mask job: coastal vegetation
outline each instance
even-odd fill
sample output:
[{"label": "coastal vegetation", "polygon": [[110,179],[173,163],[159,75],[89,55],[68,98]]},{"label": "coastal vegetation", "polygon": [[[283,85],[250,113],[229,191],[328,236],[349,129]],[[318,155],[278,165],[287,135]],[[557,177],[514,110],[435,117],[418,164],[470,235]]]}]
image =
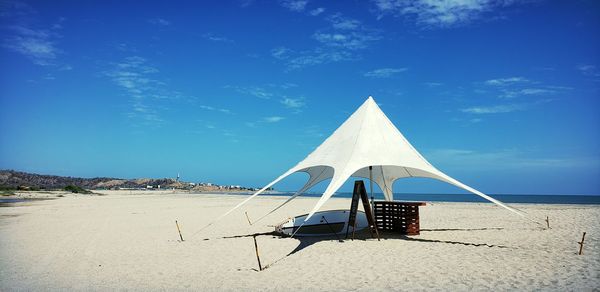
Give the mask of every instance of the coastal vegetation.
[{"label": "coastal vegetation", "polygon": [[196,192],[213,191],[252,191],[256,189],[240,186],[224,186],[211,183],[196,183],[186,182],[173,178],[149,178],[125,179],[105,177],[85,178],[37,174],[11,170],[0,170],[0,193],[19,191],[38,191],[65,190],[80,194],[82,190],[130,189],[143,189],[147,190],[168,189],[188,190]]},{"label": "coastal vegetation", "polygon": [[65,191],[69,191],[73,193],[84,194],[92,194],[92,192],[90,191],[75,185],[69,185],[64,188]]}]

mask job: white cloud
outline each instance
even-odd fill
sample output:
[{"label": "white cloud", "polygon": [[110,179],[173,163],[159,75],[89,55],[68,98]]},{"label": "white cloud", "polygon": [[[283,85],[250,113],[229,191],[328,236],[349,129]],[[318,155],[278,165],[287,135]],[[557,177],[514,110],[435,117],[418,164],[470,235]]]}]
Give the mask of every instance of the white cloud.
[{"label": "white cloud", "polygon": [[127,94],[132,105],[131,111],[127,114],[131,118],[140,118],[148,124],[159,125],[165,121],[158,115],[165,105],[161,105],[161,101],[167,102],[180,97],[180,93],[173,91],[167,89],[165,83],[154,77],[159,71],[157,68],[150,66],[145,58],[138,56],[125,57],[121,62],[113,63],[113,69],[104,73],[108,77]]},{"label": "white cloud", "polygon": [[297,109],[301,108],[305,106],[305,103],[303,98],[298,98],[294,99],[294,98],[285,97],[280,101],[285,107],[293,109]]},{"label": "white cloud", "polygon": [[231,110],[222,108],[216,108],[211,106],[203,105],[201,105],[197,106],[201,109],[209,111],[214,111],[223,113],[228,114],[232,114]]},{"label": "white cloud", "polygon": [[125,43],[119,43],[115,45],[114,44],[114,48],[120,51],[128,53],[137,53],[138,51],[139,50],[135,47],[129,44]]},{"label": "white cloud", "polygon": [[289,58],[289,55],[293,52],[289,49],[284,47],[278,47],[271,50],[271,55],[275,58],[280,60],[284,60]]},{"label": "white cloud", "polygon": [[275,58],[285,63],[288,70],[293,70],[315,65],[359,59],[360,58],[359,51],[368,48],[372,43],[381,39],[380,32],[366,27],[361,22],[357,20],[345,17],[338,13],[325,18],[330,25],[313,33],[312,37],[318,44],[315,48],[301,51],[297,51],[281,46],[271,50],[271,55]]},{"label": "white cloud", "polygon": [[577,66],[577,69],[583,72],[586,72],[593,71],[597,68],[594,65],[584,64]]},{"label": "white cloud", "polygon": [[63,29],[63,23],[67,20],[63,17],[59,17],[54,23],[45,25],[38,25],[42,22],[37,11],[27,4],[19,1],[8,1],[0,3],[0,15],[6,23],[13,23],[9,25],[0,26],[2,39],[0,45],[7,49],[20,54],[31,60],[34,64],[42,66],[61,66],[58,58],[62,51],[57,45],[59,40],[62,36],[59,31]]},{"label": "white cloud", "polygon": [[521,96],[531,96],[554,95],[567,90],[571,90],[573,88],[562,86],[557,86],[545,85],[541,82],[525,78],[525,77],[516,76],[514,77],[510,77],[485,80],[483,83],[489,87],[484,91],[477,89],[481,92],[495,91],[498,93],[498,97],[503,98],[513,98]]},{"label": "white cloud", "polygon": [[162,18],[154,18],[147,21],[149,22],[149,23],[160,26],[167,26],[171,25],[171,22],[166,20]]},{"label": "white cloud", "polygon": [[280,5],[285,8],[291,11],[296,12],[300,12],[304,11],[308,2],[307,0],[280,0]]},{"label": "white cloud", "polygon": [[438,87],[443,85],[443,83],[437,82],[423,82],[423,84],[429,87]]},{"label": "white cloud", "polygon": [[503,90],[503,92],[500,96],[500,97],[505,98],[512,98],[520,96],[542,95],[552,95],[557,93],[557,90],[544,88],[523,88],[525,89],[511,90]]},{"label": "white cloud", "polygon": [[240,2],[240,6],[243,8],[244,8],[248,7],[254,3],[254,0],[237,0]]},{"label": "white cloud", "polygon": [[53,30],[39,29],[35,29],[25,26],[18,25],[9,27],[10,34],[3,40],[3,47],[23,55],[32,61],[34,64],[42,66],[57,65],[56,59],[62,51],[56,46],[58,39],[62,36]]},{"label": "white cloud", "polygon": [[487,80],[483,82],[476,82],[474,88],[462,88],[456,93],[448,93],[462,100],[462,97],[469,94],[465,89],[480,96],[495,97],[497,103],[483,103],[485,104],[462,106],[456,110],[466,114],[464,118],[458,119],[461,121],[480,122],[480,119],[473,120],[475,114],[479,116],[518,112],[531,110],[543,105],[554,101],[558,99],[565,93],[574,88],[562,86],[547,85],[540,81],[534,80],[519,76],[493,79]]},{"label": "white cloud", "polygon": [[587,76],[596,77],[600,77],[600,73],[595,65],[586,64],[582,64],[577,66],[577,70],[579,70],[583,75]]},{"label": "white cloud", "polygon": [[381,69],[377,69],[364,73],[365,78],[366,77],[377,78],[387,78],[391,77],[396,74],[404,72],[408,70],[407,68],[379,68]]},{"label": "white cloud", "polygon": [[223,87],[225,88],[229,88],[234,90],[239,93],[254,96],[263,99],[270,99],[274,94],[262,87],[256,86],[246,86],[248,87],[240,86],[235,86],[227,85]]},{"label": "white cloud", "polygon": [[206,110],[212,111],[216,109],[215,108],[211,106],[201,105],[200,104],[199,108]]},{"label": "white cloud", "polygon": [[363,49],[369,46],[371,42],[377,41],[381,39],[381,37],[378,31],[369,29],[363,26],[360,21],[342,16],[339,12],[326,18],[332,27],[317,31],[313,35],[314,39],[326,46],[351,50]]},{"label": "white cloud", "polygon": [[265,117],[261,120],[264,122],[269,123],[275,123],[281,121],[286,118],[279,116],[271,116],[269,117]]},{"label": "white cloud", "polygon": [[462,112],[474,114],[487,114],[506,113],[525,110],[527,105],[521,104],[506,104],[504,105],[482,106],[477,106],[466,108],[461,109]]},{"label": "white cloud", "polygon": [[327,20],[331,23],[333,28],[335,29],[344,30],[355,30],[360,28],[361,24],[361,22],[357,20],[345,17],[341,14],[339,12],[328,17]]},{"label": "white cloud", "polygon": [[234,43],[234,41],[226,37],[222,36],[218,36],[212,33],[206,33],[202,35],[202,37],[208,40],[216,42],[233,43]]},{"label": "white cloud", "polygon": [[272,50],[272,56],[277,59],[284,62],[288,70],[294,70],[301,69],[305,67],[336,62],[352,60],[356,59],[356,56],[350,52],[342,50],[340,51],[333,50],[326,48],[315,48],[314,50],[297,52],[284,47],[279,47]]},{"label": "white cloud", "polygon": [[328,33],[320,32],[316,32],[313,36],[314,39],[326,46],[340,48],[344,49],[353,50],[363,49],[369,46],[370,42],[375,41],[380,39],[378,35],[367,34],[359,32],[341,33],[336,32]]},{"label": "white cloud", "polygon": [[429,0],[373,0],[375,7],[375,11],[382,17],[386,15],[403,16],[413,20],[418,25],[425,27],[450,27],[463,25],[469,23],[474,20],[481,18],[483,14],[492,12],[495,9],[504,8],[522,1],[514,0],[445,0],[441,1]]},{"label": "white cloud", "polygon": [[533,95],[548,94],[552,94],[556,92],[554,90],[538,88],[526,88],[521,90],[520,89],[520,93],[524,95]]},{"label": "white cloud", "polygon": [[484,83],[487,85],[496,86],[502,86],[511,85],[517,83],[527,83],[531,82],[527,79],[522,77],[509,77],[507,78],[502,78],[486,80]]},{"label": "white cloud", "polygon": [[314,9],[309,12],[310,15],[313,16],[317,16],[323,13],[326,9],[322,7],[320,7],[315,9]]},{"label": "white cloud", "polygon": [[513,149],[506,149],[486,152],[460,149],[437,149],[425,153],[425,157],[433,163],[443,165],[446,167],[467,167],[473,169],[483,168],[486,169],[505,169],[551,167],[556,168],[588,167],[590,166],[597,167],[600,163],[599,158],[581,157],[536,157],[530,153],[525,152]]},{"label": "white cloud", "polygon": [[289,82],[284,82],[286,83],[278,84],[269,84],[269,86],[277,88],[286,89],[294,88],[298,87],[298,84],[293,83]]}]

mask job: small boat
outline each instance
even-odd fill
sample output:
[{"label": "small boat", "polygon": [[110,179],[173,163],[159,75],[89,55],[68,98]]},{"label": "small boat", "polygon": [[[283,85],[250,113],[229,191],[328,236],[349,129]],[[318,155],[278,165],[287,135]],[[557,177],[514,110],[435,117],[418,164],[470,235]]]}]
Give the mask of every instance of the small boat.
[{"label": "small boat", "polygon": [[[298,216],[291,218],[279,224],[275,227],[275,231],[283,235],[290,236],[295,232],[296,232],[294,236],[316,236],[339,235],[345,235],[346,233],[350,211],[348,210],[330,210],[317,212],[306,222],[305,221],[308,214]],[[365,213],[362,211],[358,211],[356,215],[356,222],[355,226],[357,231],[361,230],[368,227],[368,222]],[[354,226],[350,226],[347,232],[352,233],[354,229]]]}]

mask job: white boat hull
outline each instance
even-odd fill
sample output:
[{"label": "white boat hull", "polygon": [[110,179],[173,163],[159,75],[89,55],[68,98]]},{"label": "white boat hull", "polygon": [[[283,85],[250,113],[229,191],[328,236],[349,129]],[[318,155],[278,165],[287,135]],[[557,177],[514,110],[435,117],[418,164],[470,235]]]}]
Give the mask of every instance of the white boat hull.
[{"label": "white boat hull", "polygon": [[[306,223],[305,220],[308,214],[298,216],[291,218],[276,226],[275,231],[283,235],[290,236],[295,232],[296,232],[294,236],[315,236],[340,235],[345,235],[347,228],[349,233],[353,232],[354,228],[353,226],[347,227],[350,211],[348,210],[331,210],[327,211],[316,212]],[[361,211],[358,211],[356,217],[356,231],[363,229],[368,227],[368,223],[365,213]]]}]

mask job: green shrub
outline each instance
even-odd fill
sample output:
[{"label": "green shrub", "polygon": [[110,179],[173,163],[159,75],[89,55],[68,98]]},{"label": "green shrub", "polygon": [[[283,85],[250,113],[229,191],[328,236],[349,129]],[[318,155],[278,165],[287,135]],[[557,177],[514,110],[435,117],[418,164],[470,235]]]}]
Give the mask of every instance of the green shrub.
[{"label": "green shrub", "polygon": [[69,191],[73,193],[87,194],[91,194],[92,192],[88,190],[87,190],[75,185],[69,185],[64,188],[65,191]]}]

